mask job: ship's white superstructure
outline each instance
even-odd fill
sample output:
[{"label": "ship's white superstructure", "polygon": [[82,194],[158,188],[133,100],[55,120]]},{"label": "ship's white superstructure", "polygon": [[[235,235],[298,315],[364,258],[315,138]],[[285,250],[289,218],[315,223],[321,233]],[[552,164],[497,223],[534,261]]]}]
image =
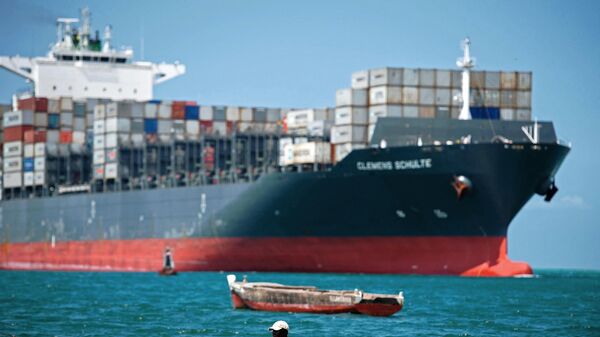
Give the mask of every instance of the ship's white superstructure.
[{"label": "ship's white superstructure", "polygon": [[90,17],[88,9],[84,8],[81,13],[83,23],[79,29],[72,28],[72,24],[77,23],[79,19],[61,18],[57,20],[57,40],[46,57],[27,58],[18,56],[8,57],[0,56],[0,66],[32,82],[35,96],[48,98],[71,97],[76,99],[97,98],[120,100],[146,101],[153,99],[153,86],[185,73],[185,65],[177,63],[173,64],[156,64],[149,62],[132,62],[133,50],[129,48],[118,50],[111,47],[112,32],[110,26],[105,27],[103,43],[97,33],[93,38],[90,33]]}]

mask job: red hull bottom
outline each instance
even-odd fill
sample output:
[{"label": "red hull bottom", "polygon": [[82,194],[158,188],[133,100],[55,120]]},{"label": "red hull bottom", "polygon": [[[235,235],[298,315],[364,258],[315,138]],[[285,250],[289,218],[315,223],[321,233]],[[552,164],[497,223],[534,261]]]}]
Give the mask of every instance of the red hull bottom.
[{"label": "red hull bottom", "polygon": [[532,273],[531,267],[526,263],[510,261],[506,254],[506,237],[299,237],[295,238],[202,238],[111,240],[56,242],[54,246],[50,242],[20,243],[0,243],[0,269],[96,271],[159,271],[162,267],[162,255],[165,247],[171,247],[178,271],[263,271],[318,272],[380,273],[403,274],[445,274],[469,276],[512,276]]}]

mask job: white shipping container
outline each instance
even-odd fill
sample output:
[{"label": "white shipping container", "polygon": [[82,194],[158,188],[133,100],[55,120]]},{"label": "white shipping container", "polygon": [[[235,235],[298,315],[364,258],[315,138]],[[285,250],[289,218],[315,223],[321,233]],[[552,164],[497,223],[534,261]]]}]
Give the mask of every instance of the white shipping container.
[{"label": "white shipping container", "polygon": [[211,106],[201,106],[200,109],[199,115],[199,119],[205,121],[209,121],[213,120],[213,107]]},{"label": "white shipping container", "polygon": [[531,110],[529,109],[517,109],[515,112],[515,119],[521,121],[530,121],[531,119]]},{"label": "white shipping container", "polygon": [[34,144],[25,144],[24,147],[24,157],[34,157]]},{"label": "white shipping container", "polygon": [[34,116],[34,126],[38,128],[46,128],[48,123],[48,114],[43,112],[39,113],[35,113]]},{"label": "white shipping container", "polygon": [[46,136],[46,143],[53,144],[58,144],[60,140],[60,134],[59,130],[48,130]]},{"label": "white shipping container", "polygon": [[172,115],[172,105],[169,103],[164,102],[160,104],[158,108],[158,118],[161,119],[171,119]]},{"label": "white shipping container", "polygon": [[57,99],[48,99],[48,112],[51,113],[59,113],[60,111],[60,101]]},{"label": "white shipping container", "polygon": [[418,69],[414,69],[404,68],[403,72],[403,76],[402,85],[407,86],[415,86],[419,85],[419,73]]},{"label": "white shipping container", "polygon": [[106,119],[105,127],[105,131],[106,133],[115,132],[130,132],[131,130],[131,120],[127,118],[119,118],[114,117],[110,118]]},{"label": "white shipping container", "polygon": [[531,106],[531,92],[529,91],[518,91],[517,93],[516,100],[516,104],[517,108],[530,108]]},{"label": "white shipping container", "polygon": [[23,175],[23,185],[26,186],[33,186],[34,184],[34,172],[25,172]]},{"label": "white shipping container", "polygon": [[240,108],[236,106],[228,106],[226,110],[226,120],[229,121],[236,121],[240,120]]},{"label": "white shipping container", "polygon": [[72,138],[72,142],[73,144],[77,144],[84,145],[86,142],[86,133],[83,131],[73,131]]},{"label": "white shipping container", "polygon": [[331,129],[331,143],[335,144],[346,143],[366,143],[367,139],[367,126],[345,125],[334,125]]},{"label": "white shipping container", "polygon": [[462,93],[461,89],[451,89],[451,105],[457,107],[462,107]]},{"label": "white shipping container", "polygon": [[315,121],[309,122],[309,123],[307,127],[309,137],[310,136],[321,137],[326,137],[324,136],[330,135],[330,131],[332,124],[332,123],[328,121],[318,120],[319,121]]},{"label": "white shipping container", "polygon": [[95,106],[94,111],[94,119],[97,120],[102,120],[106,118],[106,105],[102,104],[99,104]]},{"label": "white shipping container", "polygon": [[436,105],[440,105],[447,106],[451,104],[451,90],[447,88],[439,88],[439,87],[435,89],[435,103]]},{"label": "white shipping container", "polygon": [[117,102],[109,102],[111,103],[107,103],[105,107],[105,118],[112,117],[117,117],[118,115],[118,106]]},{"label": "white shipping container", "polygon": [[73,125],[73,113],[71,112],[61,112],[60,117],[60,124],[61,126],[72,127]]},{"label": "white shipping container", "polygon": [[252,108],[242,108],[240,112],[239,120],[246,122],[250,122],[253,121],[253,113]]},{"label": "white shipping container", "polygon": [[331,144],[327,142],[309,142],[301,144],[293,144],[293,160],[295,164],[327,163],[331,163]]},{"label": "white shipping container", "polygon": [[516,72],[501,72],[500,77],[500,81],[501,89],[516,89],[517,85],[517,76]]},{"label": "white shipping container", "polygon": [[73,130],[78,131],[85,131],[86,129],[86,121],[84,117],[75,117],[73,121]]},{"label": "white shipping container", "polygon": [[438,88],[442,87],[445,88],[449,88],[451,85],[451,72],[448,70],[436,70],[436,87]]},{"label": "white shipping container", "polygon": [[517,81],[517,85],[518,89],[523,90],[531,90],[532,74],[531,72],[519,72],[518,75]]},{"label": "white shipping container", "polygon": [[335,114],[335,125],[346,125],[350,124],[357,125],[364,125],[368,124],[368,112],[366,107],[337,107]]},{"label": "white shipping container", "polygon": [[94,135],[93,142],[93,149],[96,150],[104,149],[105,147],[105,135]]},{"label": "white shipping container", "polygon": [[198,135],[200,130],[199,127],[199,121],[197,120],[188,120],[185,122],[186,132],[187,134],[192,135]]},{"label": "white shipping container", "polygon": [[418,104],[419,100],[419,89],[416,87],[402,87],[402,103],[405,104]]},{"label": "white shipping container", "polygon": [[34,155],[37,157],[42,157],[46,155],[46,148],[45,143],[39,142],[34,144]]},{"label": "white shipping container", "polygon": [[429,87],[433,87],[435,84],[435,70],[431,69],[420,69],[419,72],[419,85],[422,86]]},{"label": "white shipping container", "polygon": [[98,135],[100,134],[104,134],[106,131],[106,122],[103,118],[103,120],[95,120],[94,123],[94,134]]},{"label": "white shipping container", "polygon": [[4,112],[3,117],[3,128],[9,127],[25,125],[34,125],[34,112],[29,110],[20,110],[18,111],[8,111]]},{"label": "white shipping container", "polygon": [[268,108],[267,111],[267,122],[275,122],[279,121],[281,117],[280,118],[281,113],[281,109],[273,108]]},{"label": "white shipping container", "polygon": [[370,70],[369,85],[370,87],[381,86],[400,86],[402,83],[402,78],[403,68],[388,68],[384,68],[374,69]]},{"label": "white shipping container", "polygon": [[366,147],[366,145],[361,143],[362,144],[350,143],[346,143],[342,144],[336,144],[335,147],[335,153],[334,158],[336,163],[342,160],[350,153],[354,150],[357,149],[362,149]]},{"label": "white shipping container", "polygon": [[215,134],[222,135],[226,135],[227,133],[227,123],[224,121],[214,121],[213,124],[213,131]]},{"label": "white shipping container", "polygon": [[60,110],[63,111],[72,111],[73,109],[73,99],[70,97],[61,97],[60,100]]},{"label": "white shipping container", "polygon": [[369,83],[369,79],[370,75],[368,70],[363,70],[365,71],[359,71],[352,73],[351,86],[352,88],[357,89],[367,89],[370,85]]},{"label": "white shipping container", "polygon": [[343,89],[336,90],[336,107],[349,106],[365,106],[368,104],[367,89],[358,89],[347,88]]},{"label": "white shipping container", "polygon": [[411,118],[415,118],[419,117],[419,108],[418,106],[406,105],[407,106],[403,106],[403,116],[406,117]]},{"label": "white shipping container", "polygon": [[172,120],[158,120],[157,129],[158,133],[161,134],[169,134],[172,132],[173,124]]},{"label": "white shipping container", "polygon": [[131,104],[131,117],[134,118],[143,118],[145,113],[145,104],[135,102]]},{"label": "white shipping container", "polygon": [[3,154],[4,158],[8,157],[17,156],[21,156],[23,152],[23,142],[21,141],[14,141],[12,142],[7,142],[3,144]]},{"label": "white shipping container", "polygon": [[116,179],[118,176],[118,164],[116,163],[106,163],[105,166],[104,174],[106,179]]},{"label": "white shipping container", "polygon": [[485,72],[485,88],[488,89],[500,89],[500,76],[501,78],[500,72]]},{"label": "white shipping container", "polygon": [[369,107],[369,124],[375,124],[379,117],[402,117],[402,106],[398,105],[373,105]]},{"label": "white shipping container", "polygon": [[3,171],[5,174],[9,172],[11,172],[22,171],[23,167],[23,157],[19,156],[20,157],[5,157],[3,160]]},{"label": "white shipping container", "polygon": [[144,118],[155,119],[157,118],[158,112],[158,104],[152,103],[146,103],[144,107]]},{"label": "white shipping container", "polygon": [[513,109],[505,108],[501,108],[500,111],[500,116],[501,120],[514,120],[514,111]]},{"label": "white shipping container", "polygon": [[45,167],[46,159],[45,157],[35,157],[34,160],[34,170],[37,171],[45,171]]},{"label": "white shipping container", "polygon": [[38,171],[34,172],[34,185],[38,186],[41,185],[45,185],[45,172],[41,171]]},{"label": "white shipping container", "polygon": [[286,120],[288,128],[306,128],[309,122],[316,120],[328,120],[327,115],[327,111],[324,109],[304,109],[302,110],[295,110],[289,111],[286,117]]},{"label": "white shipping container", "polygon": [[141,146],[145,145],[144,133],[132,133],[131,136],[131,141],[134,146]]},{"label": "white shipping container", "polygon": [[22,185],[22,174],[21,172],[17,172],[9,173],[5,172],[3,176],[3,187],[6,188],[10,188],[21,187]]},{"label": "white shipping container", "polygon": [[402,103],[402,87],[380,86],[378,87],[371,87],[369,90],[369,105],[384,104],[398,104]]},{"label": "white shipping container", "polygon": [[117,147],[118,145],[118,143],[119,137],[117,133],[108,133],[104,136],[105,138],[105,147],[108,148]]},{"label": "white shipping container", "polygon": [[490,107],[499,107],[500,105],[500,94],[499,90],[488,89],[484,91],[484,102],[485,106]]},{"label": "white shipping container", "polygon": [[285,166],[294,164],[294,144],[288,143],[290,144],[285,144],[281,145],[280,143],[279,165],[281,166]]},{"label": "white shipping container", "polygon": [[433,105],[435,101],[435,92],[433,88],[420,88],[419,91],[419,103],[423,105]]}]

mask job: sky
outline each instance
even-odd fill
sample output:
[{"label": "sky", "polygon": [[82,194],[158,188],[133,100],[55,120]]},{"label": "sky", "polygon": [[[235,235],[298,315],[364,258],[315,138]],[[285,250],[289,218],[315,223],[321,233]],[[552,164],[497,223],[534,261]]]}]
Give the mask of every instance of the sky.
[{"label": "sky", "polygon": [[[513,260],[528,261],[534,268],[571,268],[600,270],[600,173],[600,142],[597,137],[600,122],[600,1],[305,1],[76,1],[0,1],[0,55],[40,56],[47,53],[49,44],[56,39],[55,17],[77,17],[79,9],[87,5],[92,13],[92,27],[101,31],[106,24],[113,25],[113,44],[135,48],[135,59],[169,63],[178,61],[188,66],[186,75],[156,86],[156,98],[195,100],[200,104],[283,107],[322,107],[335,105],[335,90],[349,86],[352,71],[386,66],[454,69],[456,58],[461,55],[460,40],[469,35],[472,42],[471,49],[480,70],[517,70],[533,72],[533,115],[539,119],[553,121],[559,137],[572,144],[572,149],[555,179],[560,190],[551,203],[545,203],[540,196],[534,196],[509,226],[509,255]],[[28,86],[22,79],[4,70],[0,70],[0,102],[9,103],[13,93]]]}]

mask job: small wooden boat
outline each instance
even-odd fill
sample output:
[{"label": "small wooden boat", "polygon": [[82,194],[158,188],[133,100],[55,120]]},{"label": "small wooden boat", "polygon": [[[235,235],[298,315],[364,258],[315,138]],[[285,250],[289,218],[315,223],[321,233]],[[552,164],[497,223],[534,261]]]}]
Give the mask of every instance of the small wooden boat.
[{"label": "small wooden boat", "polygon": [[236,281],[236,275],[228,275],[227,279],[231,293],[233,306],[235,309],[244,308],[266,311],[297,312],[330,314],[341,313],[355,313],[376,316],[390,316],[402,309],[404,302],[403,292],[396,295],[363,293],[359,290],[348,291],[338,290],[321,290],[311,286],[290,286],[274,283],[258,282]]}]

